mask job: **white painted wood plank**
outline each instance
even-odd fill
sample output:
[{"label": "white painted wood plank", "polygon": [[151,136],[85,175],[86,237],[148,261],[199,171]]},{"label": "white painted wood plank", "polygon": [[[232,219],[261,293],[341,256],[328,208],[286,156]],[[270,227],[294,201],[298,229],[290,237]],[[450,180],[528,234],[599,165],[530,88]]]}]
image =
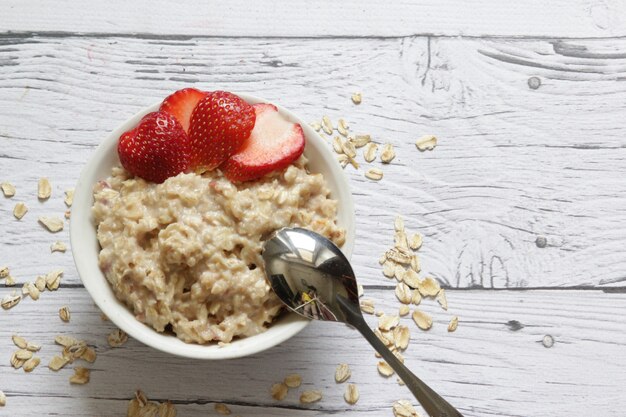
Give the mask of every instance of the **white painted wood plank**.
[{"label": "white painted wood plank", "polygon": [[[363,170],[346,169],[357,204],[357,242],[353,259],[361,281],[375,285],[390,284],[382,276],[376,259],[392,242],[392,220],[397,213],[405,216],[408,229],[424,233],[423,269],[451,287],[517,287],[622,285],[625,280],[626,213],[623,209],[626,195],[626,127],[623,122],[626,92],[626,43],[625,39],[574,41],[467,40],[416,38],[392,39],[304,39],[290,40],[216,39],[162,40],[121,37],[101,39],[86,37],[0,37],[0,128],[2,179],[16,183],[19,193],[12,199],[0,198],[0,263],[9,265],[20,283],[56,266],[66,268],[66,283],[78,284],[69,254],[49,254],[49,244],[58,238],[67,242],[67,230],[54,237],[35,222],[39,214],[63,214],[62,191],[75,183],[80,170],[101,138],[134,112],[184,85],[246,91],[277,101],[311,120],[327,114],[333,118],[346,117],[356,132],[370,132],[377,141],[394,143],[398,156],[391,165],[383,167],[386,176],[379,184],[364,180]],[[440,136],[439,146],[434,152],[418,153],[412,142],[426,132]],[[51,200],[40,204],[35,197],[37,178],[49,175],[55,191]],[[20,223],[10,213],[16,201],[25,201],[32,209]],[[364,103],[357,107],[348,100],[351,92],[363,91]],[[534,243],[539,235],[547,238],[547,248],[538,248]],[[541,82],[537,90],[529,87],[530,77]]]},{"label": "white painted wood plank", "polygon": [[[0,312],[0,387],[8,396],[8,406],[0,411],[1,416],[96,415],[106,417],[121,416],[135,389],[142,388],[151,398],[176,402],[185,416],[212,415],[213,401],[231,404],[236,415],[317,415],[344,414],[368,416],[391,415],[389,408],[394,400],[411,397],[406,389],[397,385],[394,378],[387,380],[377,374],[373,352],[355,332],[341,325],[314,323],[294,339],[256,357],[220,362],[191,361],[159,353],[132,340],[122,348],[110,349],[106,343],[106,336],[113,328],[111,323],[101,321],[97,310],[83,289],[62,289],[56,293],[46,294],[36,303],[24,303],[9,312]],[[586,415],[620,417],[626,404],[622,389],[626,381],[625,366],[626,328],[621,315],[626,307],[626,295],[589,291],[448,291],[450,310],[444,313],[433,300],[424,300],[420,307],[434,316],[434,327],[428,332],[419,331],[409,317],[401,320],[411,328],[413,338],[405,354],[407,364],[461,409],[465,416],[521,416],[528,417]],[[54,335],[64,333],[83,338],[96,347],[98,358],[92,369],[92,381],[86,386],[70,386],[67,381],[72,370],[66,369],[55,374],[42,366],[30,374],[12,370],[7,362],[13,348],[10,337],[15,332],[43,345],[40,355],[45,363],[60,350],[53,343]],[[304,379],[303,389],[322,389],[324,400],[301,411],[297,398],[299,391],[293,392],[281,404],[271,400],[268,391],[271,384],[291,372],[301,373]],[[352,369],[351,381],[359,386],[362,398],[355,407],[346,406],[342,398],[343,386],[334,383],[334,368],[341,362],[349,363]],[[391,313],[399,307],[392,291],[366,289],[365,296],[374,299],[378,309]],[[72,310],[72,323],[64,324],[56,316],[57,308],[68,303]],[[445,326],[453,314],[459,314],[460,324],[456,333],[448,334]],[[548,333],[556,341],[552,348],[545,348],[540,341]],[[372,325],[376,318],[367,316]]]},{"label": "white painted wood plank", "polygon": [[212,36],[293,37],[362,36],[405,36],[430,34],[450,36],[505,36],[596,37],[624,36],[626,32],[626,7],[621,0],[527,0],[515,2],[504,2],[497,0],[478,0],[470,2],[461,2],[453,0],[397,1],[390,5],[384,2],[351,0],[336,2],[329,0],[310,2],[303,0],[276,3],[270,0],[259,0],[252,3],[244,0],[228,1],[186,1],[183,7],[177,2],[144,0],[131,2],[119,0],[100,2],[92,0],[81,3],[80,7],[70,0],[62,0],[51,3],[32,0],[10,0],[2,2],[0,31],[39,31],[169,34]]}]

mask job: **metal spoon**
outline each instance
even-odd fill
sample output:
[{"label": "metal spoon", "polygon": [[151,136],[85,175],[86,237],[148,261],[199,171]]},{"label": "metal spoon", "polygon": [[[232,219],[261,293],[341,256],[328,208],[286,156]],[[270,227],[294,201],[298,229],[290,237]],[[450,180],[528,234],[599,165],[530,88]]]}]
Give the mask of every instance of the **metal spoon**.
[{"label": "metal spoon", "polygon": [[337,246],[324,237],[307,229],[297,228],[282,228],[265,242],[262,255],[265,263],[266,276],[274,291],[289,309],[307,318],[321,320],[347,323],[357,329],[395,371],[431,417],[462,417],[461,413],[440,396],[404,366],[374,333],[369,327],[363,317],[360,308],[356,278],[349,262]]}]

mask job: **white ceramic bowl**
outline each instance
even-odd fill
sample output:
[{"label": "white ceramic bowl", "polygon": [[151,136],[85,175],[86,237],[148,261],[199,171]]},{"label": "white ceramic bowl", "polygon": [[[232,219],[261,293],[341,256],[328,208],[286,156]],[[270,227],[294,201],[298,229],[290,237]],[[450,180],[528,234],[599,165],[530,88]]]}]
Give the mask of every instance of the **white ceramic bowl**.
[{"label": "white ceramic bowl", "polygon": [[[118,139],[122,133],[134,127],[146,113],[158,110],[159,102],[139,112],[122,124],[103,140],[81,173],[74,195],[70,225],[71,248],[78,273],[84,285],[97,305],[111,321],[132,337],[153,348],[179,356],[202,359],[225,359],[253,355],[279,344],[295,335],[310,322],[293,314],[285,314],[272,324],[266,332],[254,336],[236,340],[226,346],[187,344],[170,334],[159,333],[136,319],[129,309],[117,300],[98,264],[98,256],[100,249],[91,212],[93,201],[92,189],[97,182],[110,176],[112,167],[118,165],[117,145]],[[281,114],[290,120],[301,124],[307,141],[304,153],[309,160],[309,167],[312,172],[323,174],[334,199],[338,200],[338,224],[346,230],[346,241],[341,250],[350,258],[354,242],[354,207],[346,178],[335,157],[317,133],[303,120],[277,104]],[[237,94],[251,104],[267,101],[247,94]]]}]

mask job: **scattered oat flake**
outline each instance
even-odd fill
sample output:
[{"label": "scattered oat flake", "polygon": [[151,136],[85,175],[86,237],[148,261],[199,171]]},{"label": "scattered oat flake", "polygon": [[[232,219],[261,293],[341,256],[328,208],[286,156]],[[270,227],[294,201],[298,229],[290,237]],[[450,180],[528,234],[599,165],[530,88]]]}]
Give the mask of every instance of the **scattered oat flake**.
[{"label": "scattered oat flake", "polygon": [[406,273],[406,269],[401,265],[396,265],[394,269],[394,276],[398,282],[402,282],[405,274]]},{"label": "scattered oat flake", "polygon": [[338,383],[342,383],[346,381],[350,378],[351,374],[351,371],[348,364],[342,363],[337,366],[335,373],[335,381]]},{"label": "scattered oat flake", "polygon": [[12,276],[8,276],[5,280],[5,285],[6,287],[10,287],[15,285],[15,281],[13,277]]},{"label": "scattered oat flake", "polygon": [[64,201],[67,206],[70,207],[72,206],[74,194],[74,190],[75,189],[71,188],[67,190],[66,189],[65,194]]},{"label": "scattered oat flake", "polygon": [[344,394],[344,398],[347,403],[351,405],[353,405],[357,403],[359,398],[359,394],[358,387],[354,384],[347,384],[345,393]]},{"label": "scattered oat flake", "polygon": [[50,272],[46,275],[46,286],[49,290],[53,291],[57,290],[60,284],[60,281],[63,274],[63,270],[62,269],[58,269]]},{"label": "scattered oat flake", "polygon": [[55,338],[55,343],[60,345],[64,347],[68,347],[79,343],[80,342],[76,339],[70,336],[62,335],[57,335]]},{"label": "scattered oat flake", "polygon": [[302,382],[302,378],[299,374],[295,373],[296,374],[291,374],[287,375],[284,379],[284,383],[287,387],[292,388],[296,388],[300,386]]},{"label": "scattered oat flake", "polygon": [[369,299],[363,299],[360,303],[360,307],[362,312],[369,314],[374,314],[375,310],[375,308],[373,300]]},{"label": "scattered oat flake", "polygon": [[398,248],[394,247],[394,248],[389,249],[386,253],[387,258],[397,263],[408,265],[411,263],[411,260],[414,255],[408,250],[402,248]]},{"label": "scattered oat flake", "polygon": [[341,154],[343,154],[342,143],[341,139],[339,136],[335,136],[332,143],[333,149],[336,153]]},{"label": "scattered oat flake", "polygon": [[18,369],[22,367],[22,366],[25,362],[25,360],[20,360],[22,359],[17,358],[16,352],[14,352],[11,357],[10,360],[10,364],[11,364],[13,368]]},{"label": "scattered oat flake", "polygon": [[216,403],[214,406],[215,411],[219,414],[224,415],[229,415],[231,414],[231,410],[230,409],[226,404],[220,403]]},{"label": "scattered oat flake", "polygon": [[278,401],[280,401],[284,399],[287,395],[289,387],[285,384],[285,383],[281,382],[280,383],[276,383],[272,385],[271,390],[271,394],[272,398]]},{"label": "scattered oat flake", "polygon": [[8,267],[6,266],[0,268],[0,279],[3,279],[9,276],[10,272]]},{"label": "scattered oat flake", "polygon": [[404,325],[400,325],[393,330],[394,340],[395,345],[398,349],[405,350],[408,346],[410,339],[410,331],[408,327]]},{"label": "scattered oat flake", "polygon": [[408,305],[403,304],[403,305],[400,306],[399,311],[399,315],[403,317],[404,316],[408,315],[410,311],[410,309]]},{"label": "scattered oat flake", "polygon": [[337,128],[338,131],[342,136],[347,137],[348,135],[348,131],[349,127],[347,123],[344,119],[340,118],[338,121]]},{"label": "scattered oat flake", "polygon": [[304,404],[308,404],[316,402],[321,400],[322,399],[322,395],[321,391],[315,390],[307,390],[309,391],[304,391],[300,396],[300,402]]},{"label": "scattered oat flake", "polygon": [[3,182],[0,186],[5,197],[9,198],[14,196],[16,192],[15,188],[11,183],[7,182]]},{"label": "scattered oat flake", "polygon": [[69,360],[63,357],[59,356],[54,356],[50,361],[48,365],[48,368],[54,371],[58,371],[59,370],[69,363]]},{"label": "scattered oat flake", "polygon": [[42,200],[45,200],[49,198],[51,194],[51,186],[49,180],[44,177],[39,179],[38,184],[38,198]]},{"label": "scattered oat flake", "polygon": [[405,273],[403,277],[403,281],[410,287],[415,289],[419,287],[421,281],[419,278],[418,274],[412,269],[408,269]]},{"label": "scattered oat flake", "polygon": [[37,352],[41,350],[41,345],[36,344],[31,342],[28,342],[26,348],[29,351],[33,352]]},{"label": "scattered oat flake", "polygon": [[32,358],[34,353],[26,349],[19,349],[19,350],[15,352],[16,356],[17,359],[24,360],[28,360]]},{"label": "scattered oat flake", "polygon": [[409,248],[407,236],[404,230],[399,230],[401,231],[396,231],[394,235],[394,245],[396,248],[400,248],[406,250]]},{"label": "scattered oat flake", "polygon": [[431,277],[426,277],[425,279],[421,280],[419,284],[418,283],[418,288],[421,294],[425,297],[434,297],[440,292],[441,288],[437,280],[436,280]]},{"label": "scattered oat flake", "polygon": [[411,303],[412,295],[412,291],[409,287],[409,286],[402,282],[401,282],[396,285],[395,292],[395,294],[399,301],[404,304],[409,304]]},{"label": "scattered oat flake", "polygon": [[449,323],[447,328],[448,332],[455,332],[458,326],[458,316],[454,316]]},{"label": "scattered oat flake", "polygon": [[397,379],[397,383],[401,386],[404,386],[405,384],[403,380],[402,379],[398,377]]},{"label": "scattered oat flake", "polygon": [[71,209],[70,211],[69,209],[65,211],[64,216],[66,219],[70,219],[71,213]]},{"label": "scattered oat flake", "polygon": [[389,346],[393,345],[393,341],[389,338],[393,336],[388,332],[384,332],[384,333],[377,328],[373,330],[375,334],[386,346],[390,347]]},{"label": "scattered oat flake", "polygon": [[328,135],[331,135],[333,131],[333,126],[331,121],[329,117],[327,116],[323,116],[322,121],[322,128],[324,132]]},{"label": "scattered oat flake", "polygon": [[89,382],[90,378],[90,370],[84,367],[79,366],[74,368],[74,373],[70,378],[69,380],[71,384],[76,384],[81,385],[86,384]]},{"label": "scattered oat flake", "polygon": [[436,298],[437,302],[440,304],[443,309],[447,311],[448,307],[447,299],[446,294],[444,289],[441,289],[437,295]]},{"label": "scattered oat flake", "polygon": [[23,370],[26,372],[31,372],[39,365],[41,361],[39,357],[32,357],[32,358],[26,361],[23,365]]},{"label": "scattered oat flake", "polygon": [[[376,144],[372,143],[371,142],[371,136],[367,134],[362,134],[360,135],[355,135],[354,137],[350,137],[350,140],[356,148],[360,148],[366,146],[372,147],[370,145],[371,143],[375,149],[374,148],[374,153],[375,153],[377,146]],[[375,159],[370,159],[372,160],[368,160],[368,162],[371,162]]]},{"label": "scattered oat flake", "polygon": [[378,181],[382,179],[383,177],[383,171],[377,168],[371,168],[365,173],[365,177],[369,179],[374,181]]},{"label": "scattered oat flake", "polygon": [[377,317],[380,317],[384,315],[384,312],[381,310],[378,311],[376,311],[375,314]]},{"label": "scattered oat flake", "polygon": [[6,396],[3,391],[0,390],[0,407],[4,407],[6,404]]},{"label": "scattered oat flake", "polygon": [[352,94],[351,99],[353,103],[357,105],[361,103],[362,101],[362,95],[360,92],[356,92]]},{"label": "scattered oat flake", "polygon": [[420,417],[420,416],[410,402],[406,400],[399,400],[394,403],[392,407],[394,417]]},{"label": "scattered oat flake", "polygon": [[308,124],[317,132],[319,132],[322,126],[321,125],[319,122],[315,121]]},{"label": "scattered oat flake", "polygon": [[413,250],[419,250],[422,245],[422,243],[423,239],[421,234],[418,233],[414,233],[409,240],[409,247]]},{"label": "scattered oat flake", "polygon": [[119,347],[126,343],[128,339],[128,337],[126,333],[120,329],[116,329],[109,334],[107,338],[109,345],[114,348]]},{"label": "scattered oat flake", "polygon": [[63,307],[59,309],[59,316],[62,321],[67,323],[68,322],[69,322],[71,317],[69,307],[65,306],[63,306]]},{"label": "scattered oat flake", "polygon": [[14,217],[18,219],[19,220],[21,220],[28,211],[28,207],[23,203],[22,202],[18,202],[15,206],[13,212]]},{"label": "scattered oat flake", "polygon": [[356,157],[356,149],[354,145],[348,140],[341,140],[340,138],[340,144],[342,152],[350,158],[352,158]]},{"label": "scattered oat flake", "polygon": [[95,349],[91,347],[87,347],[84,351],[80,357],[82,359],[90,363],[94,363],[97,359],[97,355]]},{"label": "scattered oat flake", "polygon": [[389,377],[394,374],[394,370],[384,361],[379,361],[377,365],[377,366],[378,371],[382,376]]},{"label": "scattered oat flake", "polygon": [[378,329],[382,331],[388,331],[392,329],[398,325],[399,323],[399,316],[395,315],[387,315],[383,314],[379,319],[378,325]]},{"label": "scattered oat flake", "polygon": [[38,219],[41,224],[49,231],[53,233],[59,232],[59,231],[63,230],[64,222],[61,218],[53,216],[40,216]]},{"label": "scattered oat flake", "polygon": [[396,155],[392,144],[384,144],[382,148],[381,155],[380,153],[381,162],[387,164],[391,162],[395,157]]},{"label": "scattered oat flake", "polygon": [[421,137],[415,143],[417,148],[421,151],[432,150],[436,147],[437,143],[437,139],[435,136],[431,135],[425,135]]},{"label": "scattered oat flake", "polygon": [[420,263],[419,258],[417,255],[413,255],[410,264],[410,268],[416,272],[420,272],[421,271],[421,267]]},{"label": "scattered oat flake", "polygon": [[394,231],[397,232],[404,231],[405,229],[404,221],[402,217],[399,215],[397,215],[394,219]]},{"label": "scattered oat flake", "polygon": [[67,249],[66,244],[60,241],[57,241],[52,244],[51,244],[50,248],[51,252],[60,252],[64,253]]},{"label": "scattered oat flake", "polygon": [[18,304],[21,300],[22,299],[21,295],[13,294],[8,294],[0,301],[0,305],[3,309],[7,310],[12,308]]},{"label": "scattered oat flake", "polygon": [[35,301],[39,299],[40,295],[40,291],[39,290],[33,283],[29,282],[24,285],[26,285],[28,290],[28,294],[31,298],[31,299]]},{"label": "scattered oat flake", "polygon": [[377,152],[378,145],[374,143],[368,143],[365,148],[363,155],[366,162],[371,162],[375,160]]},{"label": "scattered oat flake", "polygon": [[393,278],[395,274],[395,269],[396,265],[393,261],[389,260],[386,260],[383,264],[383,274],[384,276],[389,278]]},{"label": "scattered oat flake", "polygon": [[412,315],[412,317],[414,321],[420,329],[425,330],[427,330],[431,328],[433,323],[431,316],[424,312],[419,310],[415,309]]},{"label": "scattered oat flake", "polygon": [[15,345],[16,346],[21,349],[26,349],[28,343],[26,339],[25,338],[18,335],[13,335],[12,338],[12,340]]},{"label": "scattered oat flake", "polygon": [[46,287],[46,283],[45,276],[44,276],[41,275],[37,277],[34,284],[35,286],[40,292],[44,291]]},{"label": "scattered oat flake", "polygon": [[364,294],[364,289],[362,285],[360,284],[358,284],[357,287],[357,294],[359,298],[363,296]]}]

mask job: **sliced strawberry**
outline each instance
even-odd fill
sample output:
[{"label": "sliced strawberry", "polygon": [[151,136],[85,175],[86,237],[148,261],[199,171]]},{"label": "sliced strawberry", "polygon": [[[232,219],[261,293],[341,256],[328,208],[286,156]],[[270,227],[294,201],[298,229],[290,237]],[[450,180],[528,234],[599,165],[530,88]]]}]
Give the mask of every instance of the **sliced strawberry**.
[{"label": "sliced strawberry", "polygon": [[186,88],[177,91],[165,98],[160,107],[159,111],[163,111],[169,113],[177,119],[187,134],[189,131],[190,120],[193,111],[199,101],[205,97],[208,93],[192,88]]},{"label": "sliced strawberry", "polygon": [[284,169],[301,156],[305,146],[305,138],[301,125],[290,122],[279,113],[275,105],[261,103],[253,105],[256,115],[256,123],[249,138],[245,143],[241,150],[227,160],[221,167],[226,177],[233,182],[239,182],[257,179],[273,171]]},{"label": "sliced strawberry", "polygon": [[189,166],[190,152],[188,136],[176,118],[168,113],[159,111],[150,113],[143,117],[137,127],[121,135],[117,148],[120,161],[123,167],[132,174],[152,182],[161,183],[168,178],[187,170]]},{"label": "sliced strawberry", "polygon": [[250,134],[255,124],[255,111],[247,102],[232,93],[221,91],[216,91],[207,94],[207,96],[200,100],[192,114],[189,132],[190,141],[194,157],[192,161],[192,168],[199,172],[215,169],[232,155],[239,150]]}]

